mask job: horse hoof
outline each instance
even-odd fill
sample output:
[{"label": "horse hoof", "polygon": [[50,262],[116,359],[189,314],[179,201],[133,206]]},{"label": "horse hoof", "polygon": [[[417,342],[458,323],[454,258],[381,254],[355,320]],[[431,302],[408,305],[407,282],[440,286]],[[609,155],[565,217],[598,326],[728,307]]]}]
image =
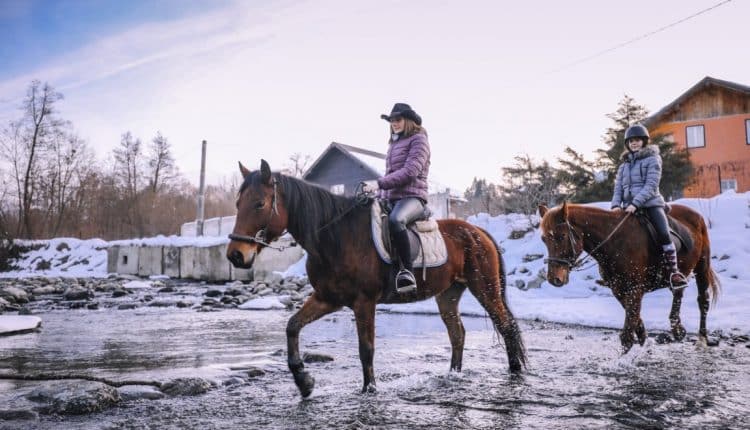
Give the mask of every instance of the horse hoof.
[{"label": "horse hoof", "polygon": [[519,362],[511,362],[509,368],[511,374],[518,374],[522,373],[523,369],[523,365]]},{"label": "horse hoof", "polygon": [[375,385],[376,384],[371,383],[364,386],[362,392],[364,394],[373,394],[377,393],[377,389]]},{"label": "horse hoof", "polygon": [[315,381],[313,377],[307,372],[303,372],[299,377],[294,379],[298,387],[303,398],[309,397],[313,390]]},{"label": "horse hoof", "polygon": [[674,329],[673,329],[672,333],[675,341],[679,342],[683,340],[685,340],[684,339],[686,335],[686,331],[683,327],[679,327]]}]

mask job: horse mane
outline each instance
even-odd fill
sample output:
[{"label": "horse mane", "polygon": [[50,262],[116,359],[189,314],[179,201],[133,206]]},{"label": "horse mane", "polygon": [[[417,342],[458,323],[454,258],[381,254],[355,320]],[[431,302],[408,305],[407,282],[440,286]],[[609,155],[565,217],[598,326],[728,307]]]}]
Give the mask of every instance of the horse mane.
[{"label": "horse mane", "polygon": [[[617,217],[616,213],[608,210],[588,205],[571,203],[567,203],[567,207],[569,218],[573,213],[576,216],[583,216],[584,218],[588,215],[604,215],[613,217]],[[558,224],[562,222],[562,204],[548,210],[548,213],[541,219],[540,226],[544,231],[548,231],[554,228]]]},{"label": "horse mane", "polygon": [[[279,187],[280,196],[289,214],[288,229],[301,244],[316,244],[323,240],[337,241],[340,236],[342,226],[340,222],[335,222],[335,217],[351,209],[356,203],[354,198],[336,195],[321,187],[296,178],[279,173],[273,173]],[[244,179],[239,191],[240,195],[249,185],[261,183],[261,171],[254,171]]]}]

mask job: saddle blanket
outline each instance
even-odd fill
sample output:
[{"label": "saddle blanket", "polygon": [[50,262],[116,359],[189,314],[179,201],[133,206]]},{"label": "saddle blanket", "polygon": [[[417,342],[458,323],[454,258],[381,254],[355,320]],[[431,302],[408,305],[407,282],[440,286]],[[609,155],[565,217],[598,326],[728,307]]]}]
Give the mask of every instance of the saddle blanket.
[{"label": "saddle blanket", "polygon": [[[447,260],[447,249],[442,235],[439,230],[438,225],[436,220],[432,218],[428,220],[415,222],[415,227],[412,231],[416,230],[423,248],[418,250],[417,256],[413,262],[413,268],[430,267],[435,267],[443,265]],[[381,259],[388,264],[394,263],[383,242],[382,223],[387,221],[387,215],[383,213],[379,203],[376,201],[372,203],[371,216],[372,237],[376,249]]]}]

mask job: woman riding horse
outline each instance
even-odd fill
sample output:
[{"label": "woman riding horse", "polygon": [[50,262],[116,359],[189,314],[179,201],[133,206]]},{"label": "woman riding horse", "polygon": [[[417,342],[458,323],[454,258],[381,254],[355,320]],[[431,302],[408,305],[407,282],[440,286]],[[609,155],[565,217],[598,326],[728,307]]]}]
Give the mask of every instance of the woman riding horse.
[{"label": "woman riding horse", "polygon": [[426,131],[421,125],[423,120],[407,103],[395,103],[389,115],[384,114],[380,117],[390,123],[390,132],[389,145],[386,158],[386,174],[377,180],[381,198],[387,199],[392,204],[392,210],[389,216],[389,226],[395,250],[398,255],[400,270],[396,276],[396,291],[401,294],[408,293],[416,290],[416,280],[413,273],[409,235],[407,225],[423,216],[428,193],[428,184],[427,180],[430,164],[430,149]]},{"label": "woman riding horse", "polygon": [[658,146],[649,144],[649,132],[643,125],[637,124],[629,127],[625,133],[625,144],[627,149],[621,156],[622,163],[618,169],[615,181],[614,190],[611,206],[614,211],[621,211],[624,207],[625,212],[633,214],[637,209],[643,209],[651,221],[657,233],[658,239],[663,251],[664,263],[670,272],[669,280],[671,290],[686,288],[687,284],[686,278],[678,269],[676,249],[670,238],[668,223],[665,211],[665,202],[659,190],[659,186],[662,174],[662,161]]}]

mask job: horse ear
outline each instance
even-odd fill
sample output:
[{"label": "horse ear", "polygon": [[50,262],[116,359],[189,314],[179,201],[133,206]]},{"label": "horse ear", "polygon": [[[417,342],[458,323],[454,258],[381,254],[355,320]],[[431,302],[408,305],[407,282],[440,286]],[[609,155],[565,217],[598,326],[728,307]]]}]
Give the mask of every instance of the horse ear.
[{"label": "horse ear", "polygon": [[261,173],[261,177],[262,183],[266,184],[270,184],[271,178],[271,172],[269,164],[266,161],[262,159],[261,162],[261,167],[260,169]]},{"label": "horse ear", "polygon": [[562,206],[561,211],[563,218],[563,219],[567,221],[568,217],[568,210],[567,201],[565,201]]},{"label": "horse ear", "polygon": [[543,205],[545,204],[540,204],[538,207],[538,209],[540,217],[544,217],[548,210],[547,206]]},{"label": "horse ear", "polygon": [[243,178],[248,178],[246,177],[250,175],[250,171],[240,162],[239,161],[239,166],[241,174],[242,174]]}]

